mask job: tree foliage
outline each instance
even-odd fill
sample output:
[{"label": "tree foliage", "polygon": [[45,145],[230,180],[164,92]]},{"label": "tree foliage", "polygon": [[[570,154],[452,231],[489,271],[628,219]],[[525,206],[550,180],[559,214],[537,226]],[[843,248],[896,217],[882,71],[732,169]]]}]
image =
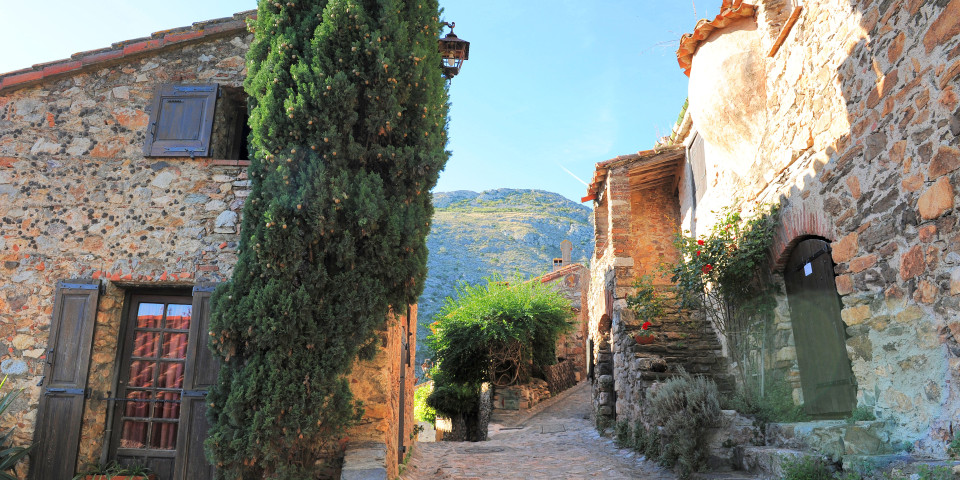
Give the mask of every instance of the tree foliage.
[{"label": "tree foliage", "polygon": [[440,413],[451,411],[439,398],[447,384],[456,384],[458,394],[461,390],[478,391],[480,383],[491,381],[504,384],[526,379],[530,374],[556,362],[556,343],[559,336],[570,328],[567,321],[572,316],[570,302],[548,285],[537,280],[523,281],[520,277],[509,283],[497,275],[486,279],[485,284],[458,286],[455,300],[449,297],[437,316],[438,320],[431,326],[433,333],[427,340],[434,353],[436,386],[430,402]]},{"label": "tree foliage", "polygon": [[361,346],[370,345],[375,332],[383,326],[391,305],[400,307],[415,302],[423,287],[427,254],[425,243],[432,213],[429,193],[449,155],[445,150],[447,103],[436,40],[439,29],[437,0],[328,0],[309,2],[259,1],[257,19],[250,24],[256,36],[247,55],[248,75],[245,82],[250,108],[251,193],[244,207],[239,259],[231,281],[218,288],[212,298],[211,347],[223,365],[208,398],[212,427],[205,447],[218,469],[218,478],[317,478],[317,463],[360,413],[345,378]]}]

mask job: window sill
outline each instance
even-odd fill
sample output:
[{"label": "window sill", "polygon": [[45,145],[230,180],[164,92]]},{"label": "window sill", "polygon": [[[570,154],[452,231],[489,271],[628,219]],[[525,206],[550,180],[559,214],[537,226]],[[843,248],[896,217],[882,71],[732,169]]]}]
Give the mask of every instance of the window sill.
[{"label": "window sill", "polygon": [[217,166],[249,166],[251,162],[248,160],[239,160],[217,159],[212,159],[210,164]]}]

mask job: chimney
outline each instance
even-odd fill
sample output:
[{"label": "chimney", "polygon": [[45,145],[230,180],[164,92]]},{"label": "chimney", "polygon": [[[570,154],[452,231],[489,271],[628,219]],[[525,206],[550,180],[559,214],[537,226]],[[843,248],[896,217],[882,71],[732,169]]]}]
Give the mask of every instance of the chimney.
[{"label": "chimney", "polygon": [[571,264],[572,241],[566,239],[562,241],[560,246],[561,250],[561,257],[563,265]]}]

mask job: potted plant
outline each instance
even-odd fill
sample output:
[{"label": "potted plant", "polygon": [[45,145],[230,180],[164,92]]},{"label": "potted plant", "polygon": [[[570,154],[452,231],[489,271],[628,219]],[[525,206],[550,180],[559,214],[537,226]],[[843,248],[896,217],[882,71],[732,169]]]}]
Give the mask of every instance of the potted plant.
[{"label": "potted plant", "polygon": [[637,320],[643,321],[640,332],[632,336],[638,344],[650,344],[656,340],[656,335],[650,329],[653,325],[653,321],[663,316],[665,309],[665,301],[654,285],[651,275],[644,275],[636,280],[633,286],[636,290],[635,294],[627,298],[628,308],[633,311]]},{"label": "potted plant", "polygon": [[[12,471],[17,464],[32,448],[32,446],[24,447],[13,446],[13,440],[14,428],[11,428],[0,436],[0,479],[5,480],[15,480],[17,477],[8,473]],[[23,390],[8,391],[0,397],[0,416],[3,416],[7,410]],[[7,378],[6,375],[0,383],[0,389],[6,382]]]},{"label": "potted plant", "polygon": [[639,344],[645,345],[646,344],[650,344],[654,342],[656,338],[653,332],[649,331],[649,329],[653,324],[647,320],[641,327],[641,332],[633,336],[634,340]]},{"label": "potted plant", "polygon": [[149,468],[139,465],[125,466],[114,461],[105,465],[98,464],[89,466],[86,469],[74,476],[72,480],[156,480],[156,475],[151,472]]}]

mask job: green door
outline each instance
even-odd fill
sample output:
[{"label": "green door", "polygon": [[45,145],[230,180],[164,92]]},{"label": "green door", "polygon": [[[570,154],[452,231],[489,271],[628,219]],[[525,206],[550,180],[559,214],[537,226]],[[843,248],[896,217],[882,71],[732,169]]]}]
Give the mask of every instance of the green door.
[{"label": "green door", "polygon": [[818,239],[807,239],[798,244],[791,254],[784,273],[806,413],[817,418],[833,418],[846,416],[856,407],[856,385],[845,346],[845,327],[840,317],[841,306],[835,283],[833,263],[829,243]]}]

